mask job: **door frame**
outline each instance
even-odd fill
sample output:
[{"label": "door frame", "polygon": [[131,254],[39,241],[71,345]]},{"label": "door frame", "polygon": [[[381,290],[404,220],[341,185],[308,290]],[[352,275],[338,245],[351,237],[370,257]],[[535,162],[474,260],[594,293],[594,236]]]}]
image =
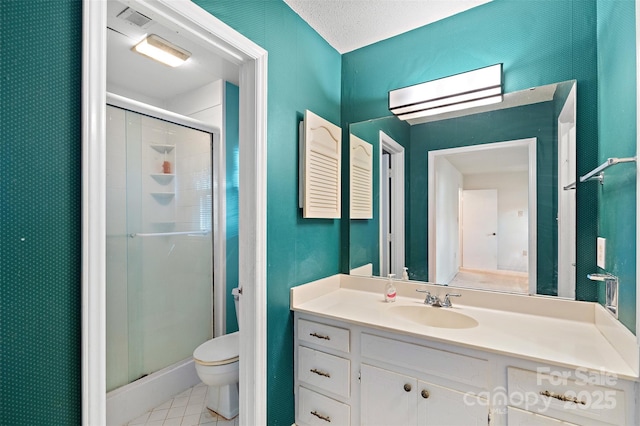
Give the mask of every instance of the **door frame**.
[{"label": "door frame", "polygon": [[529,233],[528,246],[528,258],[529,294],[536,294],[537,290],[537,191],[536,149],[537,138],[527,138],[512,141],[489,143],[452,148],[428,151],[428,189],[427,242],[427,256],[429,281],[434,281],[436,276],[436,247],[435,232],[429,232],[429,228],[434,230],[436,222],[435,211],[435,162],[438,157],[444,157],[448,155],[466,152],[474,152],[499,148],[524,146],[528,147],[528,203],[529,207],[528,218],[528,229]]},{"label": "door frame", "polygon": [[558,237],[558,275],[557,295],[563,297],[575,300],[577,270],[576,272],[577,249],[576,240],[577,230],[576,175],[576,161],[563,161],[567,159],[576,159],[576,135],[577,129],[576,122],[577,112],[576,97],[577,85],[574,84],[561,111],[557,121],[558,140],[558,185],[557,189],[558,195],[557,205]]},{"label": "door frame", "polygon": [[[391,271],[388,273],[395,273],[397,278],[402,277],[402,269],[405,265],[405,158],[404,147],[397,142],[380,129],[379,134],[379,148],[380,192],[385,184],[383,181],[382,164],[382,154],[384,150],[390,153],[390,165],[392,172],[392,183],[390,203],[391,213],[393,219],[390,230],[393,237],[393,242],[390,254],[391,264]],[[382,245],[387,243],[386,236],[381,232],[383,223],[379,222],[380,258],[380,268],[382,268],[383,257],[382,254]],[[382,211],[383,207],[382,197],[379,197],[379,217],[382,217]]]},{"label": "door frame", "polygon": [[[239,66],[240,98],[240,111],[239,160],[240,166],[239,223],[239,261],[241,265],[239,280],[242,289],[240,318],[243,328],[239,354],[243,361],[240,365],[240,420],[242,424],[266,424],[266,182],[267,98],[267,52],[262,48],[192,2],[185,0],[123,0],[124,3],[152,17],[159,17],[198,38],[211,49]],[[104,425],[106,421],[106,122],[106,2],[102,0],[83,0],[82,119],[82,396],[82,420],[84,425]]]}]

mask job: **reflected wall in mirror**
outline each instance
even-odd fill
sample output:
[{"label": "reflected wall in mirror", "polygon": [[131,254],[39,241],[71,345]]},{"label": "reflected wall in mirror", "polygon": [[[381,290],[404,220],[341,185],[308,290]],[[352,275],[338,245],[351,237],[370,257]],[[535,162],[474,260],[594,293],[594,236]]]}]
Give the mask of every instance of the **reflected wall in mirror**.
[{"label": "reflected wall in mirror", "polygon": [[[575,189],[563,189],[575,181],[575,112],[576,82],[569,81],[507,94],[502,104],[479,110],[468,110],[444,119],[433,117],[429,121],[410,126],[393,116],[352,124],[349,132],[375,145],[374,168],[374,218],[369,221],[350,221],[350,265],[352,269],[371,263],[374,275],[383,275],[389,269],[399,277],[406,265],[412,279],[506,291],[575,297]],[[385,249],[393,250],[394,234],[385,239],[385,225],[394,223],[394,216],[386,217],[384,189],[392,185],[380,182],[381,170],[381,134],[389,135],[406,149],[406,201],[405,262],[387,267]],[[493,265],[474,263],[470,242],[464,243],[472,229],[464,230],[462,194],[471,190],[494,190],[494,231],[487,231],[494,247],[491,254]],[[519,283],[520,287],[495,287],[501,276],[506,276],[509,283]],[[472,209],[467,220],[487,217]],[[392,198],[388,205],[395,206]],[[468,200],[474,193],[468,192]],[[563,277],[559,287],[559,276]]]}]

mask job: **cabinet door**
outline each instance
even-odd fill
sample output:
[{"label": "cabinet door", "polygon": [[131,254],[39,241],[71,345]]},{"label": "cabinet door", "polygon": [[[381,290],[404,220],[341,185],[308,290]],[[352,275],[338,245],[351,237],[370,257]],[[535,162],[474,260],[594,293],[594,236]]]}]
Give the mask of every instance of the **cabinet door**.
[{"label": "cabinet door", "polygon": [[387,426],[391,425],[402,426],[409,425],[413,426],[417,424],[416,399],[417,379],[407,376],[364,364],[361,365],[361,424]]},{"label": "cabinet door", "polygon": [[489,424],[489,407],[486,399],[475,396],[444,387],[425,382],[419,381],[417,390],[418,402],[418,425],[461,426],[484,425]]}]

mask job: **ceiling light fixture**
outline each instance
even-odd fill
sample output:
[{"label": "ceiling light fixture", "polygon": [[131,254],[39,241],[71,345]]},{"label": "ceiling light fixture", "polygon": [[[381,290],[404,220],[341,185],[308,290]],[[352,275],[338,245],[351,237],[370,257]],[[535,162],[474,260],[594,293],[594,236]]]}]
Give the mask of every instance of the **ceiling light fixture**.
[{"label": "ceiling light fixture", "polygon": [[408,120],[420,117],[430,116],[453,111],[501,102],[503,98],[502,77],[502,63],[454,75],[403,88],[390,91],[388,95],[389,109],[394,115],[403,120]]},{"label": "ceiling light fixture", "polygon": [[154,34],[148,36],[132,48],[132,50],[171,67],[176,67],[182,65],[191,55],[191,53],[179,47],[156,35]]}]

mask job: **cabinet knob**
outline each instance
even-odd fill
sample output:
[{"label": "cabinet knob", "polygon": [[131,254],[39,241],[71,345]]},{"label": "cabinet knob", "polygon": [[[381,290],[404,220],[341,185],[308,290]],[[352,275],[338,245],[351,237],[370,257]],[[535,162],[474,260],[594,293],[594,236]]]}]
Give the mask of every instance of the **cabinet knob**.
[{"label": "cabinet knob", "polygon": [[428,399],[430,395],[429,391],[425,389],[424,388],[421,392],[421,396],[425,399]]},{"label": "cabinet knob", "polygon": [[410,392],[412,388],[411,384],[408,384],[408,383],[404,385],[404,389],[406,392]]}]

